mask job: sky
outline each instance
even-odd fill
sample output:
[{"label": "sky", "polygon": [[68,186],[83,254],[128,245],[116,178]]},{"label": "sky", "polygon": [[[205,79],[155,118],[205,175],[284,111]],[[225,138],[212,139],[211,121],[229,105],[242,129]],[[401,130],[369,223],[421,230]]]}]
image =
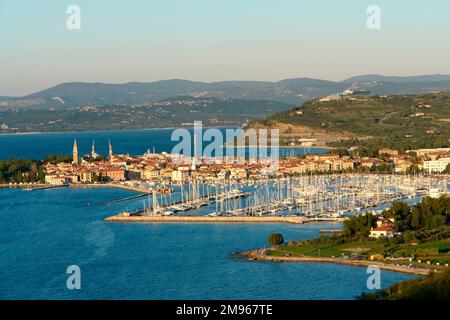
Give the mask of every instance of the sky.
[{"label": "sky", "polygon": [[[0,96],[23,96],[63,82],[96,82],[119,83],[135,81],[155,81],[167,79],[186,79],[200,81],[245,80],[277,81],[288,78],[307,77],[331,80],[342,80],[351,76],[372,73],[388,75],[450,74],[450,1],[446,0],[277,0],[53,0],[0,0]],[[66,12],[69,5],[79,5],[81,25],[80,30],[69,30],[65,24],[70,15]],[[369,16],[366,11],[370,5],[376,5],[381,9],[380,30],[370,30],[366,23]]]}]

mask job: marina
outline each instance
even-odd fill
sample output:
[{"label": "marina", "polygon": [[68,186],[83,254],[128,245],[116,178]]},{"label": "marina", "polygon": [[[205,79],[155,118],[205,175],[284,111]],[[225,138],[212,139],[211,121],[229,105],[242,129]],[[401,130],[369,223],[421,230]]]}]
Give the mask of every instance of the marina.
[{"label": "marina", "polygon": [[[118,214],[118,218],[137,217],[152,217],[189,215],[193,216],[206,215],[211,218],[222,217],[302,217],[310,219],[317,219],[340,220],[345,217],[367,211],[379,213],[388,205],[394,201],[415,201],[424,196],[437,197],[442,194],[448,193],[448,178],[444,177],[416,175],[358,174],[333,174],[331,175],[310,175],[263,180],[258,182],[250,181],[230,184],[204,184],[192,183],[180,185],[178,190],[168,195],[154,193],[148,196],[148,200],[143,202],[143,209],[128,212],[124,211]],[[158,221],[152,218],[147,221]],[[140,219],[129,219],[133,221]]]}]

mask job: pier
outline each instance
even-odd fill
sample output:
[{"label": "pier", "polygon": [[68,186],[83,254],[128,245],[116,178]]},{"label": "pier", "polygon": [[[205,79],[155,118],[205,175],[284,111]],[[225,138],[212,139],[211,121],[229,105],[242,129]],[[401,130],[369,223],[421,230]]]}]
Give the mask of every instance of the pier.
[{"label": "pier", "polygon": [[110,201],[102,203],[104,205],[109,205],[113,204],[127,201],[132,200],[143,197],[147,196],[151,193],[142,193],[140,194],[123,198]]},{"label": "pier", "polygon": [[96,184],[92,183],[88,184],[83,183],[77,183],[79,184],[73,183],[75,184],[70,184],[70,187],[83,188],[91,188],[95,187],[106,188],[117,188],[132,191],[141,193],[146,194],[150,194],[154,191],[153,190],[140,187],[131,186],[114,183],[100,183]]},{"label": "pier", "polygon": [[323,229],[325,230],[321,230],[318,232],[322,233],[337,234],[341,233],[341,230],[333,230]]},{"label": "pier", "polygon": [[105,219],[105,221],[112,222],[135,222],[158,223],[281,223],[302,224],[309,221],[303,217],[289,216],[279,216],[259,217],[241,216],[231,217],[221,216],[217,217],[203,216],[127,216],[129,217],[121,216],[113,216]]},{"label": "pier", "polygon": [[0,184],[0,189],[4,189],[8,188],[15,189],[20,189],[29,191],[36,190],[52,189],[55,188],[67,187],[67,185],[61,185],[41,184]]}]

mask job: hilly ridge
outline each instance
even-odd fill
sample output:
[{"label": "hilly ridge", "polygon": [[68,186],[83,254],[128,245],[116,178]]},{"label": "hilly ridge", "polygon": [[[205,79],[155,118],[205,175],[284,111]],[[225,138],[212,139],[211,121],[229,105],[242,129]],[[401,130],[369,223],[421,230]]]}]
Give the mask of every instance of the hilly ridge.
[{"label": "hilly ridge", "polygon": [[36,109],[0,110],[0,133],[47,132],[136,129],[142,129],[191,126],[194,121],[202,121],[204,126],[239,126],[248,121],[255,119],[261,119],[271,114],[292,108],[292,105],[263,100],[220,99],[208,97],[201,97],[195,98],[187,96],[164,99],[158,102],[130,105],[108,105],[100,107],[92,105],[72,108],[46,109]]},{"label": "hilly ridge", "polygon": [[102,83],[70,82],[60,84],[50,88],[21,97],[0,97],[0,109],[23,109],[31,108],[42,109],[79,107],[92,104],[100,106],[111,105],[128,105],[159,101],[163,99],[181,96],[206,97],[214,97],[220,99],[265,100],[293,104],[299,104],[307,100],[323,97],[346,89],[361,90],[370,90],[372,94],[385,95],[412,94],[450,90],[450,75],[428,75],[405,77],[394,77],[378,75],[362,75],[343,80],[339,82],[308,78],[301,78],[287,79],[276,82],[260,81],[235,81],[205,82],[175,79],[152,82],[132,82],[120,84]]}]

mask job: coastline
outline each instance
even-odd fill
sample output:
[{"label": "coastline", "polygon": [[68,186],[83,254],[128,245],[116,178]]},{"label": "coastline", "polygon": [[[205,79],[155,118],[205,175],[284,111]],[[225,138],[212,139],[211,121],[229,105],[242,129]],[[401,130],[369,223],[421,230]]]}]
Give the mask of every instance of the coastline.
[{"label": "coastline", "polygon": [[[0,131],[0,136],[28,135],[49,134],[54,134],[77,133],[86,133],[105,132],[109,132],[114,131],[112,132],[131,131],[143,131],[166,130],[172,130],[180,128],[193,129],[193,126],[180,126],[178,127],[170,127],[152,128],[130,129],[115,129],[93,130],[82,130],[76,131],[78,130],[56,131],[37,131],[23,132],[1,133]],[[233,127],[227,126],[203,126],[203,128],[231,128]],[[235,127],[238,128],[240,127]]]},{"label": "coastline", "polygon": [[240,254],[247,256],[249,260],[258,261],[281,262],[298,263],[329,263],[362,267],[374,266],[384,270],[416,275],[425,276],[433,272],[436,272],[437,268],[415,268],[407,266],[397,265],[377,261],[359,260],[325,257],[307,257],[309,256],[296,257],[268,256],[260,253],[260,250],[243,252]]},{"label": "coastline", "polygon": [[[334,147],[323,145],[306,146],[296,145],[292,146],[286,145],[287,146],[281,145],[279,145],[275,148],[282,149],[319,149],[334,150],[339,148]],[[261,147],[257,145],[255,146],[251,145],[238,147],[230,145],[225,145],[224,147],[225,149],[230,148],[259,148]],[[269,144],[267,147],[269,150],[271,147]]]},{"label": "coastline", "polygon": [[[157,128],[135,129],[117,129],[95,130],[82,130],[78,131],[74,130],[62,131],[38,131],[24,132],[0,133],[0,137],[5,136],[22,136],[31,135],[54,134],[75,134],[86,133],[109,132],[146,131],[169,130],[174,130],[179,128],[192,129],[194,128],[191,126],[182,126],[178,127],[165,127]],[[298,145],[293,146],[285,145],[279,145],[277,149],[317,149],[334,150],[338,148],[325,145],[304,146]],[[211,128],[233,128],[228,126],[202,126],[206,129]],[[261,146],[245,146],[244,148],[258,148]],[[224,145],[224,148],[236,148],[236,147],[229,145]],[[240,128],[239,126],[235,128]],[[270,146],[267,147],[270,148]]]},{"label": "coastline", "polygon": [[147,189],[136,187],[118,184],[106,183],[92,184],[94,183],[88,184],[79,184],[59,185],[55,185],[44,183],[38,183],[34,184],[0,184],[0,189],[4,189],[8,188],[15,189],[38,190],[48,189],[65,188],[67,187],[72,188],[117,188],[137,192],[137,193],[148,194],[152,193],[152,191]]}]

